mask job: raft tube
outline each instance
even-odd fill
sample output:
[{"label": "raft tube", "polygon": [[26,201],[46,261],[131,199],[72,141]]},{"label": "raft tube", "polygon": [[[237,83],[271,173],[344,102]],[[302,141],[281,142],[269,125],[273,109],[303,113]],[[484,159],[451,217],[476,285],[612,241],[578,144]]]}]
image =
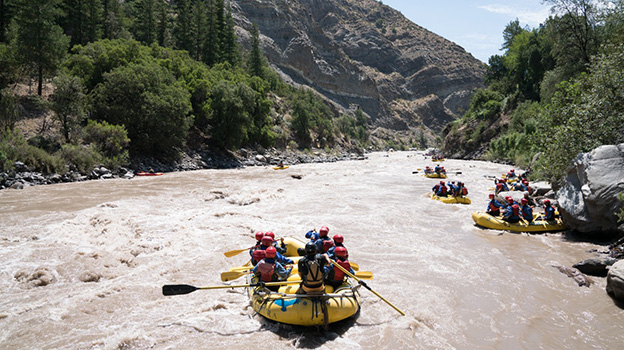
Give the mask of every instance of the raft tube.
[{"label": "raft tube", "polygon": [[503,220],[501,216],[495,217],[490,215],[483,211],[473,212],[472,217],[476,224],[483,227],[491,229],[512,231],[515,232],[525,232],[534,233],[558,231],[566,229],[566,227],[560,218],[550,221],[542,220],[535,220],[530,223],[522,220],[517,223],[510,223]]},{"label": "raft tube", "polygon": [[464,204],[471,204],[471,201],[469,197],[463,196],[454,197],[452,196],[444,197],[440,197],[434,194],[430,197],[433,199],[438,200],[448,204],[457,204],[455,203]]},{"label": "raft tube", "polygon": [[435,173],[428,173],[424,174],[424,176],[430,178],[447,178],[447,175],[444,173],[439,173],[441,174]]}]

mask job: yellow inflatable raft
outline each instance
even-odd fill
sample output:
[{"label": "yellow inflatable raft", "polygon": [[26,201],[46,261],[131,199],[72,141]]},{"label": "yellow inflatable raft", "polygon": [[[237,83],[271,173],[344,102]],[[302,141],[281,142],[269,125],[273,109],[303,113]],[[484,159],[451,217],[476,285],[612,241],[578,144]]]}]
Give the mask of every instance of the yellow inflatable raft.
[{"label": "yellow inflatable raft", "polygon": [[539,220],[535,220],[529,223],[529,222],[522,220],[517,223],[510,223],[503,220],[502,217],[495,217],[490,215],[483,211],[477,211],[472,214],[473,219],[477,225],[487,228],[499,230],[506,230],[516,232],[529,232],[534,233],[556,231],[564,230],[566,227],[560,218],[551,221]]},{"label": "yellow inflatable raft", "polygon": [[444,197],[440,197],[434,194],[430,197],[433,199],[441,201],[445,203],[452,204],[460,203],[461,204],[471,204],[471,200],[468,197],[464,196],[460,196],[456,197],[452,196]]},{"label": "yellow inflatable raft", "polygon": [[447,177],[446,173],[439,173],[441,174],[435,173],[427,173],[423,176],[430,178],[447,178]]},{"label": "yellow inflatable raft", "polygon": [[[264,287],[259,286],[247,288],[251,305],[255,312],[269,319],[282,323],[303,326],[321,326],[337,322],[353,316],[360,310],[361,299],[359,292],[359,285],[347,278],[344,283],[334,290],[331,286],[326,286],[325,294],[312,296],[303,294],[297,294],[299,284],[294,284],[281,286],[277,292],[271,291]],[[294,238],[288,237],[284,239],[287,246],[286,255],[293,258],[298,257],[297,248],[304,248],[304,243]],[[294,281],[301,280],[295,268],[287,280]],[[253,283],[259,282],[248,274],[248,282]]]}]

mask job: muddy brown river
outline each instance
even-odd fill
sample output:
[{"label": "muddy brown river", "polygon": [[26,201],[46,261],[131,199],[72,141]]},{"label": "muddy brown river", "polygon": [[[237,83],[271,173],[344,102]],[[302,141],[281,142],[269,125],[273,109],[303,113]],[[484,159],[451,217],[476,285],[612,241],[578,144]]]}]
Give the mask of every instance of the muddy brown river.
[{"label": "muddy brown river", "polygon": [[[443,163],[447,170],[463,172],[448,179],[467,183],[471,205],[447,204],[426,197],[436,181],[411,172],[434,164],[416,152],[370,153],[367,160],[297,165],[277,171],[269,167],[172,173],[157,177],[93,181],[0,191],[0,349],[290,349],[621,349],[624,344],[624,313],[605,292],[606,279],[598,277],[590,288],[580,286],[551,265],[569,266],[592,255],[588,250],[606,247],[571,240],[561,233],[530,235],[482,229],[474,225],[470,213],[486,208],[488,190],[494,183],[484,175],[500,175],[510,167],[486,162],[449,160]],[[221,286],[220,273],[248,261],[247,253],[228,258],[222,252],[252,246],[254,231],[273,231],[278,236],[303,237],[306,231],[328,225],[331,235],[342,233],[352,261],[375,275],[368,285],[407,314],[402,315],[362,287],[363,306],[356,318],[334,325],[328,331],[277,324],[254,314],[243,288],[194,291],[190,294],[164,297],[160,291],[163,284],[181,283],[199,286]]]}]

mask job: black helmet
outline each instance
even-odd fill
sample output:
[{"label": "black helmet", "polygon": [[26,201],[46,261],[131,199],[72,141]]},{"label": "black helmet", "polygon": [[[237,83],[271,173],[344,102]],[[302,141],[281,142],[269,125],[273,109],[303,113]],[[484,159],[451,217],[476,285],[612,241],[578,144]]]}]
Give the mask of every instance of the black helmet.
[{"label": "black helmet", "polygon": [[316,244],[312,242],[308,242],[305,247],[305,253],[309,255],[314,254],[317,252],[317,248]]}]

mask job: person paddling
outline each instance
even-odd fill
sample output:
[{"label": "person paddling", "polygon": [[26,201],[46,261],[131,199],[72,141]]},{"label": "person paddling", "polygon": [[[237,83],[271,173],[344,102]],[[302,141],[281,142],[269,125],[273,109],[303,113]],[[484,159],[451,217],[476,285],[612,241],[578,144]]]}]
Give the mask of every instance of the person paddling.
[{"label": "person paddling", "polygon": [[[274,241],[272,237],[266,235],[261,239],[262,244],[261,245],[258,249],[265,250],[271,247],[276,248],[273,246],[274,242]],[[280,254],[280,253],[276,252],[276,260],[281,263],[284,264],[293,264],[293,260]]]},{"label": "person paddling", "polygon": [[487,209],[486,208],[486,213],[493,216],[500,216],[501,212],[500,213],[500,208],[504,206],[495,198],[495,194],[491,193],[492,194],[489,194],[490,201],[489,201]]},{"label": "person paddling", "polygon": [[532,208],[528,205],[528,201],[526,198],[522,198],[521,201],[521,210],[522,218],[530,223],[531,222],[533,221],[533,217]]},{"label": "person paddling", "polygon": [[543,217],[544,215],[544,220],[551,221],[549,220],[554,220],[556,217],[555,213],[555,209],[551,206],[551,203],[549,199],[545,199],[547,200],[544,200],[544,212]]},{"label": "person paddling", "polygon": [[317,252],[322,253],[324,252],[324,242],[327,241],[331,241],[331,239],[328,235],[329,231],[329,229],[327,226],[323,226],[319,231],[319,235],[318,239],[314,242],[316,244],[317,248]]},{"label": "person paddling", "polygon": [[[326,277],[326,284],[332,286],[334,289],[338,287],[343,284],[346,276],[344,272],[337,267],[332,264],[325,267]],[[336,263],[352,274],[356,274],[355,273],[348,260],[348,253],[345,247],[336,247],[335,252],[335,259]]]},{"label": "person paddling", "polygon": [[510,223],[518,223],[520,220],[520,210],[518,204],[514,204],[510,206],[509,206],[505,212],[503,217],[503,221],[504,220]]},{"label": "person paddling", "polygon": [[335,249],[339,247],[344,247],[343,243],[344,241],[344,237],[341,235],[337,234],[333,236],[334,246],[327,251],[327,255],[331,258],[329,259],[335,259]]},{"label": "person paddling", "polygon": [[[286,280],[292,269],[293,268],[287,269],[275,260],[278,251],[272,246],[265,250],[266,257],[259,262],[252,270],[252,273],[257,277],[259,277],[262,282],[275,282],[281,280]],[[273,291],[278,291],[280,286],[268,286],[267,288]]]},{"label": "person paddling", "polygon": [[298,261],[298,273],[302,280],[300,287],[297,292],[297,294],[311,294],[318,295],[323,294],[325,290],[324,281],[324,269],[326,265],[331,264],[327,255],[321,254],[317,254],[317,248],[316,244],[312,242],[308,242],[305,247],[305,256]]}]

